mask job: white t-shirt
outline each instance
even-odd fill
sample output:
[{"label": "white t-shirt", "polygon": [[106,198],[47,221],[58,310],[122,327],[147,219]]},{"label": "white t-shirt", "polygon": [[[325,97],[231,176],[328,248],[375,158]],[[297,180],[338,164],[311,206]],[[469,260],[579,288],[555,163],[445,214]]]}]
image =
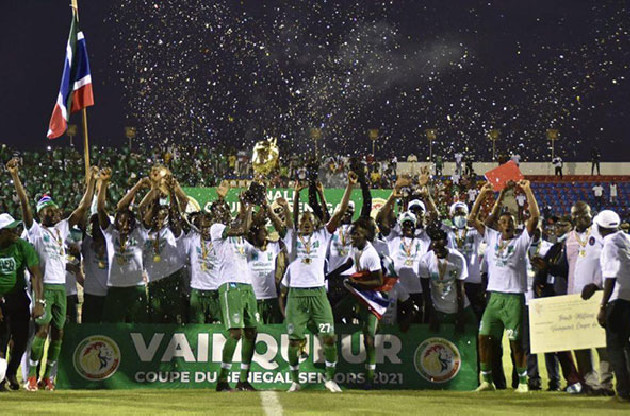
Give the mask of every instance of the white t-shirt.
[{"label": "white t-shirt", "polygon": [[[448,249],[448,253],[446,258],[442,260],[438,259],[435,253],[431,251],[422,256],[422,260],[419,266],[419,275],[421,278],[430,279],[431,287],[431,298],[435,309],[439,312],[447,314],[457,313],[457,287],[458,281],[466,280],[468,273],[464,256],[456,250],[452,249]],[[464,308],[471,304],[464,293]]]},{"label": "white t-shirt", "polygon": [[181,239],[181,243],[183,246],[183,250],[190,260],[191,288],[199,290],[217,290],[220,283],[219,279],[217,254],[212,241],[204,241],[199,232],[192,231]]},{"label": "white t-shirt", "polygon": [[594,196],[598,197],[603,195],[603,188],[601,185],[597,185],[592,188],[592,189]]},{"label": "white t-shirt", "polygon": [[517,202],[519,207],[523,207],[524,206],[527,199],[525,195],[523,194],[518,194],[515,198]]},{"label": "white t-shirt", "polygon": [[352,257],[355,263],[357,271],[376,271],[381,270],[381,263],[379,255],[377,251],[371,243],[368,241],[362,251],[355,247],[352,248]]},{"label": "white t-shirt", "polygon": [[381,238],[382,237],[377,237],[373,243],[372,243],[374,247],[380,255],[381,254],[387,256],[389,256],[389,247],[387,241]]},{"label": "white t-shirt", "polygon": [[474,202],[479,192],[476,188],[471,188],[473,189],[468,190],[468,199],[470,202]]},{"label": "white t-shirt", "polygon": [[264,251],[246,241],[245,246],[248,270],[254,291],[257,299],[276,299],[278,295],[277,291],[275,278],[276,262],[278,254],[281,250],[279,242],[268,242]]},{"label": "white t-shirt", "polygon": [[456,163],[461,163],[463,156],[464,155],[460,153],[456,153],[454,156]]},{"label": "white t-shirt", "polygon": [[403,285],[398,280],[394,285],[391,290],[384,293],[389,297],[390,302],[386,310],[382,315],[380,322],[380,324],[392,325],[397,323],[397,318],[398,302],[405,302],[409,298],[409,294]]},{"label": "white t-shirt", "polygon": [[612,197],[617,197],[618,195],[617,190],[618,192],[617,184],[610,184],[610,190],[609,190],[611,198]]},{"label": "white t-shirt", "polygon": [[106,229],[102,229],[107,248],[109,267],[109,276],[107,285],[110,287],[128,287],[140,285],[144,285],[143,276],[143,251],[144,243],[147,237],[141,226],[136,226],[128,236],[124,247],[121,247],[120,240],[120,234],[111,223]]},{"label": "white t-shirt", "polygon": [[569,232],[566,242],[566,251],[569,268],[567,294],[580,294],[583,288],[588,284],[593,283],[602,288],[602,274],[600,262],[601,252],[603,245],[603,240],[601,236],[595,229],[597,227],[592,227],[585,232],[579,234],[576,230]]},{"label": "white t-shirt", "polygon": [[169,227],[163,227],[159,232],[155,232],[144,229],[147,239],[144,244],[143,259],[149,282],[159,281],[171,275],[181,269],[184,263],[183,258],[183,248],[179,241],[183,235],[176,237]]},{"label": "white t-shirt", "polygon": [[604,279],[616,279],[616,283],[609,301],[620,299],[630,301],[630,237],[622,231],[617,232],[604,237],[604,244],[601,255],[601,262],[602,274]]},{"label": "white t-shirt", "polygon": [[520,159],[521,159],[520,155],[516,154],[511,157],[511,160],[518,165],[519,163],[520,165]]},{"label": "white t-shirt", "polygon": [[224,283],[238,283],[251,284],[247,267],[247,257],[245,251],[245,242],[242,236],[232,236],[224,237],[223,234],[227,227],[222,224],[213,224],[210,231],[212,242],[217,254],[218,266],[219,286]]},{"label": "white t-shirt", "polygon": [[465,281],[469,283],[481,284],[481,275],[480,268],[481,258],[479,252],[480,246],[483,241],[483,237],[478,233],[475,228],[465,228],[460,230],[455,228],[449,229],[447,232],[448,244],[449,248],[454,248],[463,255],[466,261],[468,272],[468,277]]},{"label": "white t-shirt", "polygon": [[[528,260],[527,291],[525,294],[526,304],[528,305],[531,299],[535,298],[534,289],[534,284],[537,271],[532,267],[530,260],[538,257],[543,258],[551,247],[554,245],[544,240],[540,240],[537,244],[532,242],[528,250]],[[549,278],[553,279],[553,276],[549,275],[547,283],[553,283],[553,281],[549,281]]]},{"label": "white t-shirt", "polygon": [[[344,224],[339,227],[332,235],[328,251],[328,270],[332,271],[343,265],[351,257],[350,254],[352,247],[350,240],[350,234],[351,224]],[[351,275],[355,271],[354,266],[341,274],[345,276]]]},{"label": "white t-shirt", "polygon": [[[308,236],[296,235],[295,260],[291,262],[292,270],[288,287],[320,287],[325,286],[325,280],[324,269],[326,257],[326,251],[332,235],[328,231],[326,227],[322,227]],[[295,231],[291,229],[287,233],[284,238],[286,247],[290,247]]]},{"label": "white t-shirt", "polygon": [[34,247],[39,257],[39,264],[44,277],[43,282],[47,284],[66,284],[66,257],[65,242],[68,237],[70,232],[68,220],[64,219],[50,228],[39,224],[34,221],[30,229],[28,229],[28,237],[29,241]]},{"label": "white t-shirt", "polygon": [[502,241],[501,233],[486,226],[485,235],[487,246],[485,256],[488,263],[488,283],[487,290],[504,293],[523,294],[527,291],[527,251],[531,241],[531,237],[526,229],[517,237],[506,242]]},{"label": "white t-shirt", "polygon": [[553,159],[552,162],[555,168],[556,167],[562,167],[562,159],[558,157],[557,157]]},{"label": "white t-shirt", "polygon": [[81,252],[83,257],[83,265],[85,277],[84,286],[84,293],[93,296],[107,296],[107,284],[109,268],[107,250],[106,246],[105,248],[103,257],[99,258],[93,247],[93,236],[86,235],[82,242],[82,248]]},{"label": "white t-shirt", "polygon": [[390,233],[387,237],[389,247],[390,255],[394,263],[395,270],[400,281],[405,287],[410,294],[422,293],[422,286],[418,275],[419,265],[422,256],[427,252],[430,245],[430,239],[426,233],[422,233],[420,237],[409,238],[396,235]]}]

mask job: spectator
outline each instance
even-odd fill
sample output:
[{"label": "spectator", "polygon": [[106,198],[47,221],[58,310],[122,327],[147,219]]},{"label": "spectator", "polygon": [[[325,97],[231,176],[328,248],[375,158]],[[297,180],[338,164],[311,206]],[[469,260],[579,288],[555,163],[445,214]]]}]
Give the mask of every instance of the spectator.
[{"label": "spectator", "polygon": [[600,162],[601,156],[600,152],[598,148],[594,146],[591,150],[591,175],[593,175],[596,168],[597,171],[597,175],[601,175],[600,170]]},{"label": "spectator", "polygon": [[598,210],[601,209],[603,202],[603,191],[604,189],[598,181],[592,189],[595,203],[598,208]]},{"label": "spectator", "polygon": [[436,163],[435,161],[436,167],[436,176],[442,176],[443,174],[443,160],[441,155],[438,155],[436,158]]},{"label": "spectator", "polygon": [[517,153],[513,153],[511,156],[511,160],[518,166],[520,166],[521,156]]},{"label": "spectator", "polygon": [[609,193],[610,203],[614,205],[618,204],[617,203],[618,192],[618,188],[616,182],[612,182],[609,186]]},{"label": "spectator", "polygon": [[462,174],[462,165],[463,155],[462,153],[458,151],[454,156],[455,160],[455,174],[459,176]]},{"label": "spectator", "polygon": [[562,167],[563,169],[563,161],[561,157],[557,156],[552,159],[552,163],[554,167],[554,175],[556,176],[560,176],[561,180],[563,176]]}]

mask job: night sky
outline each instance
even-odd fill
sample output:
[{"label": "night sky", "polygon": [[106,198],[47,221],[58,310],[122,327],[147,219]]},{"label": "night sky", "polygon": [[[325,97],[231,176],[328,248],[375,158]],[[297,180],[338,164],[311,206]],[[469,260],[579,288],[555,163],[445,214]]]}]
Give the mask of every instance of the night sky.
[{"label": "night sky", "polygon": [[[630,161],[630,72],[630,20],[626,1],[540,0],[514,1],[503,0],[297,1],[118,0],[114,1],[80,0],[80,23],[86,37],[93,77],[96,105],[88,110],[91,143],[109,145],[125,143],[124,125],[136,126],[139,140],[145,143],[190,142],[212,146],[220,143],[246,149],[265,136],[277,137],[284,151],[307,152],[312,149],[309,129],[322,127],[324,144],[330,153],[363,153],[372,148],[365,130],[378,127],[380,135],[377,156],[427,156],[426,128],[438,128],[438,142],[432,149],[450,158],[454,150],[468,149],[479,160],[489,160],[492,150],[486,133],[493,128],[501,129],[500,151],[514,149],[526,160],[549,160],[545,129],[552,127],[561,131],[556,150],[566,160],[586,160],[594,143],[600,147],[604,161]],[[58,90],[70,20],[69,0],[3,0],[0,6],[0,23],[4,33],[0,46],[0,102],[2,127],[0,142],[24,149],[68,142],[66,137],[50,143],[44,136]]]}]

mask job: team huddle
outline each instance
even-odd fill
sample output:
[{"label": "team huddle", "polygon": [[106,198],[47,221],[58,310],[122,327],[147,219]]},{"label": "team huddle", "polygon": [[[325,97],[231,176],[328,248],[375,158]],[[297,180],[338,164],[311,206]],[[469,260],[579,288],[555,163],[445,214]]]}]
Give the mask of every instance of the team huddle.
[{"label": "team huddle", "polygon": [[[523,339],[529,332],[523,322],[531,290],[540,296],[553,276],[559,276],[570,226],[555,245],[543,241],[538,205],[527,180],[511,183],[499,194],[488,216],[481,207],[493,194],[490,184],[483,187],[471,209],[464,202],[455,202],[442,219],[431,195],[428,172],[423,171],[415,183],[398,183],[385,204],[373,215],[372,199],[366,173],[361,166],[351,166],[341,203],[330,213],[322,186],[313,175],[295,183],[293,205],[281,197],[270,204],[254,192],[242,192],[235,219],[225,199],[230,187],[224,182],[216,190],[216,198],[208,211],[187,213],[188,198],[177,181],[163,166],[156,165],[112,208],[108,206],[108,189],[112,175],[111,169],[92,167],[87,177],[85,192],[77,209],[65,219],[51,197],[44,194],[36,203],[36,220],[20,178],[17,159],[7,163],[22,210],[21,222],[6,213],[0,216],[0,295],[3,299],[0,354],[3,358],[11,341],[11,361],[0,358],[0,378],[17,390],[17,369],[29,343],[26,390],[55,389],[54,377],[67,319],[77,314],[77,282],[84,288],[80,322],[221,323],[227,332],[216,391],[232,391],[228,380],[237,343],[241,342],[241,365],[236,390],[255,390],[248,380],[259,325],[284,323],[290,339],[288,354],[292,382],[289,392],[300,390],[300,358],[304,355],[307,330],[322,337],[325,360],[325,387],[332,392],[342,391],[334,380],[338,352],[335,323],[360,323],[365,347],[365,389],[371,389],[376,369],[375,337],[380,323],[397,324],[408,330],[410,323],[427,323],[437,332],[441,323],[454,324],[457,331],[479,323],[480,391],[493,390],[500,342],[506,330],[517,371],[516,392],[527,392],[531,384],[528,349]],[[628,397],[627,359],[622,355],[628,338],[630,280],[623,272],[630,240],[619,228],[619,219],[606,210],[597,216],[593,228],[602,244],[602,273],[582,286],[605,289],[601,323],[607,327],[610,357],[620,397]],[[526,195],[529,216],[520,230],[513,215],[505,209],[504,196],[515,188]],[[589,384],[566,355],[557,353],[569,386]],[[362,190],[359,215],[350,194],[356,185]],[[300,214],[300,194],[308,189],[308,209]],[[47,363],[40,380],[40,366],[48,337]],[[29,335],[29,315],[35,323],[34,336]],[[616,324],[625,315],[625,326]]]}]

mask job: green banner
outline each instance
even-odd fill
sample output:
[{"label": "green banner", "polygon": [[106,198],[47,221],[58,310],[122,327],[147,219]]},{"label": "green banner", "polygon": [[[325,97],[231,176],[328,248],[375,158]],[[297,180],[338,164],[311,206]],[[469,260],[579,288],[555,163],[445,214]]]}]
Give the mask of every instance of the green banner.
[{"label": "green banner", "polygon": [[[198,210],[209,211],[212,203],[216,198],[216,192],[215,188],[184,188],[185,193],[188,195],[190,200],[189,207],[194,211]],[[276,188],[272,189],[268,189],[266,195],[269,205],[276,199],[281,197],[287,200],[292,208],[292,204],[294,192],[294,189],[285,189]],[[341,201],[345,189],[325,189],[324,192],[329,210],[332,213],[335,208]],[[234,188],[229,190],[226,199],[232,213],[238,212],[240,206],[239,195],[244,189],[240,188]],[[391,193],[391,190],[384,190],[372,190],[373,205],[372,210],[373,212],[383,206]],[[356,210],[356,218],[359,215],[363,200],[361,190],[357,189],[352,191],[351,200],[355,202]],[[300,211],[303,212],[308,200],[307,191],[303,191],[301,196]]]},{"label": "green banner", "polygon": [[[70,324],[66,327],[57,380],[57,388],[64,389],[191,388],[211,388],[215,386],[220,365],[225,335],[223,326],[217,325],[96,324]],[[444,324],[438,334],[430,332],[427,325],[414,325],[404,334],[395,326],[383,326],[376,337],[376,384],[383,389],[430,389],[473,390],[477,385],[476,352],[476,327],[468,326],[464,334],[456,335],[453,326]],[[287,355],[289,340],[284,324],[261,326],[251,367],[250,383],[258,389],[288,389],[291,382]],[[344,388],[359,388],[364,381],[364,361],[365,355],[360,327],[351,325],[337,325],[339,355],[336,380]],[[300,366],[301,383],[315,389],[322,389],[325,363],[322,343],[318,336],[308,335],[307,340],[308,358]],[[238,381],[240,366],[240,342],[234,355],[234,362],[229,382],[234,383]]]}]

